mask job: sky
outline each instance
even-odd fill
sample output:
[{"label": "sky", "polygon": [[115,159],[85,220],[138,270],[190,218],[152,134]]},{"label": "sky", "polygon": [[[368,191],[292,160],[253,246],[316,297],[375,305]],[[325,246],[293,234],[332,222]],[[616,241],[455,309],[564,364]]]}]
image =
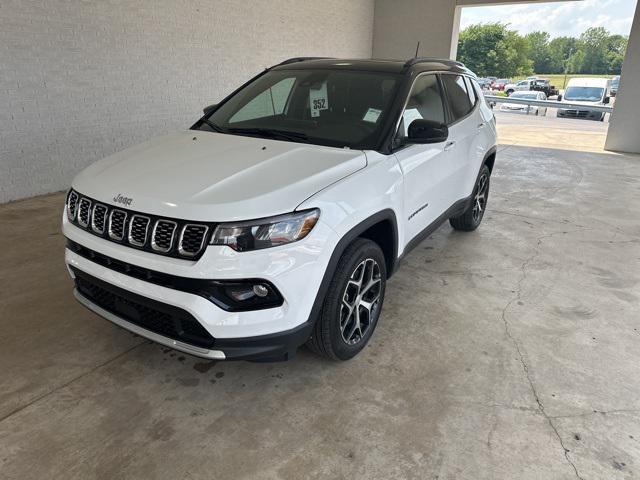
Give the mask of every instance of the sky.
[{"label": "sky", "polygon": [[460,29],[472,24],[494,22],[498,21],[510,24],[510,28],[524,34],[538,30],[547,31],[552,37],[563,36],[578,36],[586,29],[593,26],[603,26],[612,33],[627,35],[629,34],[637,0],[585,0],[579,1],[533,4],[509,5],[477,7],[466,7],[462,9]]}]

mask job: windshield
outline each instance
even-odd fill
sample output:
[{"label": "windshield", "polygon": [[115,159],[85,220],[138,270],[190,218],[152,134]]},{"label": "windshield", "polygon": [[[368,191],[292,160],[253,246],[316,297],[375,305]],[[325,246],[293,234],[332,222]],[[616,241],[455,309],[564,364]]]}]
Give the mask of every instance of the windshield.
[{"label": "windshield", "polygon": [[262,75],[224,103],[203,122],[195,125],[197,129],[228,134],[244,135],[331,146],[364,149],[375,149],[380,137],[380,131],[402,77],[396,74],[373,72],[323,69],[313,70],[275,70]]},{"label": "windshield", "polygon": [[571,86],[570,86],[567,89],[563,98],[568,101],[599,101],[603,99],[604,88],[600,87]]},{"label": "windshield", "polygon": [[538,95],[537,93],[532,93],[514,92],[511,96],[510,98],[514,98],[531,99],[535,99],[539,96]]}]

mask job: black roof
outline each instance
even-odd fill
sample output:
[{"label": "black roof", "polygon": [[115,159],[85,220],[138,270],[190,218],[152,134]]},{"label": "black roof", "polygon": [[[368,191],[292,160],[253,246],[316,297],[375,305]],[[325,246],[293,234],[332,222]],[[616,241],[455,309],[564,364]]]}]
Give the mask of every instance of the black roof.
[{"label": "black roof", "polygon": [[350,70],[373,71],[393,73],[409,73],[430,71],[434,71],[458,73],[474,75],[471,71],[466,68],[462,63],[448,59],[433,58],[427,57],[419,57],[406,60],[362,59],[342,59],[318,57],[297,57],[286,60],[270,69],[276,70],[287,70],[294,69],[298,70],[311,69],[339,69]]}]

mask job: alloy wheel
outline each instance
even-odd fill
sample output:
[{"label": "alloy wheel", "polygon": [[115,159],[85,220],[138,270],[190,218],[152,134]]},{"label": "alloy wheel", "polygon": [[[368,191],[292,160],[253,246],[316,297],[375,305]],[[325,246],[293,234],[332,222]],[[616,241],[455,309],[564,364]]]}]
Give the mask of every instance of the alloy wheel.
[{"label": "alloy wheel", "polygon": [[483,173],[478,181],[472,214],[474,222],[479,222],[483,215],[486,206],[488,193],[488,175],[485,173]]},{"label": "alloy wheel", "polygon": [[342,299],[340,311],[340,328],[343,341],[349,345],[354,345],[360,342],[375,322],[379,313],[381,296],[381,268],[373,258],[367,258],[357,265],[350,277],[345,288]]}]

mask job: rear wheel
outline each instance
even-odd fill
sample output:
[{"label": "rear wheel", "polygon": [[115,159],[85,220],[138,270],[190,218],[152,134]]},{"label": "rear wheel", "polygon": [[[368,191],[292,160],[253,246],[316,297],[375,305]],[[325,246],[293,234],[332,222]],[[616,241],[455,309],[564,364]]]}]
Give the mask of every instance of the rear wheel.
[{"label": "rear wheel", "polygon": [[483,165],[477,180],[473,193],[473,201],[461,215],[449,219],[451,225],[454,229],[464,231],[474,231],[480,224],[484,215],[489,195],[490,179],[490,171],[487,165]]},{"label": "rear wheel", "polygon": [[358,238],[347,248],[341,257],[323,304],[322,310],[307,345],[311,350],[325,357],[337,360],[347,360],[353,357],[363,349],[370,339],[377,324],[383,304],[386,282],[386,269],[384,256],[379,246],[371,240]]}]

